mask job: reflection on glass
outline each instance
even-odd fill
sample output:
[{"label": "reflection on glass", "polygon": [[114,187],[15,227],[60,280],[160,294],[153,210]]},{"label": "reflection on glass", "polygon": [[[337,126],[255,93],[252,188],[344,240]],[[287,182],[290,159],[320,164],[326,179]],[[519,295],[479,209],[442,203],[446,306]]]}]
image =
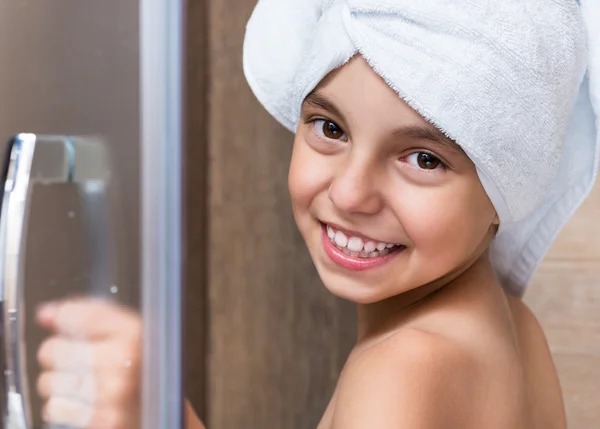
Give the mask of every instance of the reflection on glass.
[{"label": "reflection on glass", "polygon": [[13,139],[4,172],[4,191],[0,221],[0,273],[2,304],[2,365],[4,373],[1,395],[4,428],[30,429],[59,424],[74,427],[110,427],[119,423],[135,429],[139,415],[139,377],[140,321],[136,313],[120,304],[120,287],[119,201],[105,145],[101,139],[21,134]]}]

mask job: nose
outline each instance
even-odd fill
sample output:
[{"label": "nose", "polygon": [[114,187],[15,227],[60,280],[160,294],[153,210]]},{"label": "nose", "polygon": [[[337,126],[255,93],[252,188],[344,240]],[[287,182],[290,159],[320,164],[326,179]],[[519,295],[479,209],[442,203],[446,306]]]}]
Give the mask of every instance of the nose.
[{"label": "nose", "polygon": [[328,190],[328,195],[330,200],[339,212],[349,214],[376,214],[382,207],[382,200],[381,195],[376,186],[378,171],[376,167],[367,160],[349,157],[345,164],[341,165],[332,180]]}]

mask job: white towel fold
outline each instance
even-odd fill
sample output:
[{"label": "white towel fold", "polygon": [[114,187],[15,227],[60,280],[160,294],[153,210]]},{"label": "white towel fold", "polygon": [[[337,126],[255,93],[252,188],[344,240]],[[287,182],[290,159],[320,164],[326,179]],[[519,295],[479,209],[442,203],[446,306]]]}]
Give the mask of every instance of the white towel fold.
[{"label": "white towel fold", "polygon": [[414,109],[458,143],[475,164],[480,179],[500,217],[501,227],[491,247],[491,258],[501,283],[511,293],[520,296],[557,234],[590,192],[597,175],[599,154],[600,80],[600,0],[583,0],[581,6],[573,0],[259,0],[247,27],[244,49],[244,70],[252,90],[271,115],[292,131],[296,130],[303,100],[328,73],[344,64],[356,54],[362,55],[376,72]]}]

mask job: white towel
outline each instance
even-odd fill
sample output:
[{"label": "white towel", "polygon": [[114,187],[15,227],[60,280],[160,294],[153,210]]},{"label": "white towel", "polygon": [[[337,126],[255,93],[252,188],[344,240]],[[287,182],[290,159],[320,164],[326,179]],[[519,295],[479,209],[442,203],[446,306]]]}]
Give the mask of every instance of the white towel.
[{"label": "white towel", "polygon": [[491,259],[502,285],[514,295],[521,296],[538,265],[561,229],[591,191],[598,170],[600,97],[600,0],[583,0],[581,5],[572,0],[259,0],[248,24],[244,46],[244,70],[251,89],[270,114],[290,130],[296,130],[303,100],[328,73],[344,64],[356,54],[362,55],[376,72],[414,109],[458,143],[475,164],[480,179],[500,218],[500,229],[491,247]]}]

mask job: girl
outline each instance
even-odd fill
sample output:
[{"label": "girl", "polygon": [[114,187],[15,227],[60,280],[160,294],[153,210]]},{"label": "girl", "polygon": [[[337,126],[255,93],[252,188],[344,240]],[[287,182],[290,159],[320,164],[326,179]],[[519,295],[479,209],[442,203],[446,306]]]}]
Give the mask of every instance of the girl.
[{"label": "girl", "polygon": [[[334,294],[358,304],[358,337],[318,429],[413,428],[561,429],[567,427],[561,391],[549,348],[539,323],[520,298],[531,275],[555,236],[592,188],[597,168],[597,130],[592,107],[598,108],[596,63],[598,43],[588,22],[599,22],[597,3],[579,6],[574,0],[506,0],[499,3],[435,0],[418,3],[407,0],[260,0],[248,26],[244,57],[245,74],[258,99],[274,117],[296,133],[289,175],[289,186],[295,219],[324,285]],[[40,379],[40,393],[47,398],[48,420],[84,427],[135,427],[137,373],[135,362],[124,370],[123,357],[138,356],[139,320],[127,312],[105,304],[82,301],[63,303],[42,309],[38,320],[57,334],[38,356],[49,372]],[[95,402],[61,402],[52,381],[60,378],[54,358],[77,323],[80,337],[105,339],[92,345],[101,353],[101,343],[124,352],[109,366],[92,374],[98,380],[119,380],[119,385],[99,382]],[[114,313],[128,329],[92,326],[94,310]],[[187,429],[203,428],[190,409]]]}]

